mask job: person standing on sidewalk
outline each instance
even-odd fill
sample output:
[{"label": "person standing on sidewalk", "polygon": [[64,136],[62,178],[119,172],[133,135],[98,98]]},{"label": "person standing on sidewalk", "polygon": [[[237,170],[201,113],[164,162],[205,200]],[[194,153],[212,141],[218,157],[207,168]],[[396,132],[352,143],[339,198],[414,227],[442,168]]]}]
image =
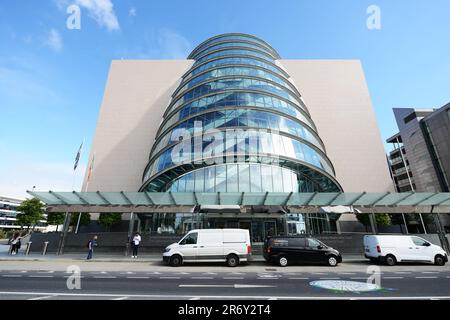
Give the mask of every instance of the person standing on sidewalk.
[{"label": "person standing on sidewalk", "polygon": [[97,236],[95,235],[88,243],[88,249],[89,249],[88,253],[87,260],[91,260],[93,255],[94,247],[97,246]]},{"label": "person standing on sidewalk", "polygon": [[133,238],[132,242],[133,252],[132,258],[137,258],[139,246],[141,241],[141,237],[139,233],[136,233]]},{"label": "person standing on sidewalk", "polygon": [[19,233],[15,233],[13,237],[10,242],[11,246],[11,255],[15,255],[18,254],[18,250],[19,250],[21,246],[21,242],[20,235]]}]

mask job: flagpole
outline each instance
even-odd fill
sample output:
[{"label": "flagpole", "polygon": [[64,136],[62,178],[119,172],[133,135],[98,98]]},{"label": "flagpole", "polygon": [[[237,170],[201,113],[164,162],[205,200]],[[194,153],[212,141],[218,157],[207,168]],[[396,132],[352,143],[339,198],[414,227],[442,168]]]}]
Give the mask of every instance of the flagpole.
[{"label": "flagpole", "polygon": [[[81,218],[81,213],[80,211],[76,227],[75,234],[77,234],[79,229],[79,226]],[[81,147],[82,146],[84,145],[85,139],[84,137],[83,140]],[[81,153],[82,147],[80,149],[80,155]],[[76,171],[75,169],[74,172]],[[73,190],[73,185],[72,188]]]}]

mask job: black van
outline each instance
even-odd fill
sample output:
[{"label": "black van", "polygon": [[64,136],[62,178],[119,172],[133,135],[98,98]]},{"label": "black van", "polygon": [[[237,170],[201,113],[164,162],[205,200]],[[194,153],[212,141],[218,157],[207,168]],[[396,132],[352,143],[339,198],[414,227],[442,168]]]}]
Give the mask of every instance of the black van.
[{"label": "black van", "polygon": [[326,264],[330,266],[337,266],[337,264],[342,262],[342,257],[339,251],[327,246],[318,240],[307,236],[276,236],[266,238],[263,250],[263,254],[266,261],[278,263],[280,266],[284,267],[290,264],[299,263]]}]

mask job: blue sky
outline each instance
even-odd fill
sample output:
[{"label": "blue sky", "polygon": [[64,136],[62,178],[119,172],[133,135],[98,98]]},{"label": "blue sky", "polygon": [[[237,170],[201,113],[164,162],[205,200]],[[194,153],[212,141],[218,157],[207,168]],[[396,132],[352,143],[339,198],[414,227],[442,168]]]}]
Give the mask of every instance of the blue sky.
[{"label": "blue sky", "polygon": [[[225,32],[240,32],[253,34],[267,40],[285,59],[360,59],[363,65],[383,140],[393,134],[396,129],[392,107],[439,107],[450,102],[450,0],[421,1],[417,0],[310,0],[306,1],[230,0],[225,1],[191,0],[140,1],[136,0],[88,0],[4,1],[0,1],[0,136],[0,195],[25,196],[25,190],[35,187],[39,190],[68,190],[80,188],[95,127],[111,60],[116,59],[162,59],[185,58],[195,46],[209,37]],[[67,7],[75,2],[81,9],[81,30],[70,30],[66,27]],[[368,6],[375,4],[381,9],[381,30],[369,30],[366,25]],[[74,178],[72,167],[76,151],[84,138],[85,144],[79,167]]]}]

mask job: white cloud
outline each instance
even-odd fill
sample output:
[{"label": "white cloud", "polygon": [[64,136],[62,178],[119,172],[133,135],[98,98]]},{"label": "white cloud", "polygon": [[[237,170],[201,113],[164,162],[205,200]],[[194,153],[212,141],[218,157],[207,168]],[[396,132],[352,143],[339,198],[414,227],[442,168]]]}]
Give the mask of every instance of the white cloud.
[{"label": "white cloud", "polygon": [[162,58],[173,59],[185,59],[188,55],[192,48],[192,44],[184,37],[178,33],[168,29],[161,29],[158,33],[157,44],[161,50]]},{"label": "white cloud", "polygon": [[111,0],[76,0],[75,3],[81,7],[87,9],[89,14],[100,26],[105,27],[110,31],[119,30],[120,26],[116,15],[114,11],[114,6]]},{"label": "white cloud", "polygon": [[60,34],[57,30],[53,29],[51,29],[47,39],[46,42],[47,45],[53,50],[58,52],[62,50],[63,45],[62,38]]},{"label": "white cloud", "polygon": [[135,7],[131,7],[133,8],[130,8],[129,12],[129,16],[132,17],[138,16],[137,15],[137,11]]}]

